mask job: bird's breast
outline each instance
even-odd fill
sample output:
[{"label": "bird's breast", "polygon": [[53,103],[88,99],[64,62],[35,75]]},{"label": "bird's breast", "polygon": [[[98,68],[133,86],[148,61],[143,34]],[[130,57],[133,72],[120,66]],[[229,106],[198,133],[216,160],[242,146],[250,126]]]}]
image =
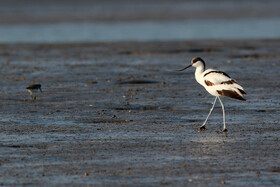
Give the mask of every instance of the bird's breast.
[{"label": "bird's breast", "polygon": [[197,82],[201,85],[205,87],[205,83],[202,75],[201,74],[199,75],[200,74],[195,74],[195,78]]}]

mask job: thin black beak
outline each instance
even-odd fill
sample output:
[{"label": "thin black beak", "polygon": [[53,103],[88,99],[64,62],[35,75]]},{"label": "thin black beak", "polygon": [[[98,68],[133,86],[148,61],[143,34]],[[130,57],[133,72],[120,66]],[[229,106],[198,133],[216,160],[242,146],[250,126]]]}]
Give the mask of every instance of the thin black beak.
[{"label": "thin black beak", "polygon": [[41,88],[39,88],[41,92],[42,94],[42,92]]},{"label": "thin black beak", "polygon": [[192,66],[192,64],[182,69],[176,71],[182,71]]}]

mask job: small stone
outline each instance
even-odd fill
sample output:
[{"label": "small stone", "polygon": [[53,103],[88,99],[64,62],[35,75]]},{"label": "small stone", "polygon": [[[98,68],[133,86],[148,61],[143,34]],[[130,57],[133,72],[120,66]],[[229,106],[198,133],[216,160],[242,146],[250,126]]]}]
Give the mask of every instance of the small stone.
[{"label": "small stone", "polygon": [[223,179],[220,183],[223,185],[227,184],[226,183]]},{"label": "small stone", "polygon": [[89,176],[89,174],[90,173],[86,172],[85,171],[84,176]]},{"label": "small stone", "polygon": [[97,84],[97,81],[89,80],[91,81],[87,81],[88,84]]}]

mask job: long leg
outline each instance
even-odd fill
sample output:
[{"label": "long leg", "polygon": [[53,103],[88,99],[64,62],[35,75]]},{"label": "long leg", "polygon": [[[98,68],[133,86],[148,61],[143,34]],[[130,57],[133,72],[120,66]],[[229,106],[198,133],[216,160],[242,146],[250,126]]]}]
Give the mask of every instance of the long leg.
[{"label": "long leg", "polygon": [[218,97],[219,100],[223,111],[223,121],[224,125],[223,130],[225,133],[227,131],[225,121],[225,113],[224,106],[220,98]]},{"label": "long leg", "polygon": [[207,117],[202,126],[200,126],[200,129],[205,129],[205,127],[206,123],[212,112],[214,108],[216,101],[218,97],[216,97],[213,104],[212,108],[211,108],[209,113]]}]

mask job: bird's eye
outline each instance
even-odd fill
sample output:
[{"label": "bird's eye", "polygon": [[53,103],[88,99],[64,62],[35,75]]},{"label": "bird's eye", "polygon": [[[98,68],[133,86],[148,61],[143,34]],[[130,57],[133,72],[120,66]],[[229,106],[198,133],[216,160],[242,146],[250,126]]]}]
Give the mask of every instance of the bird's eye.
[{"label": "bird's eye", "polygon": [[196,59],[195,59],[192,64],[194,64],[199,61]]}]

